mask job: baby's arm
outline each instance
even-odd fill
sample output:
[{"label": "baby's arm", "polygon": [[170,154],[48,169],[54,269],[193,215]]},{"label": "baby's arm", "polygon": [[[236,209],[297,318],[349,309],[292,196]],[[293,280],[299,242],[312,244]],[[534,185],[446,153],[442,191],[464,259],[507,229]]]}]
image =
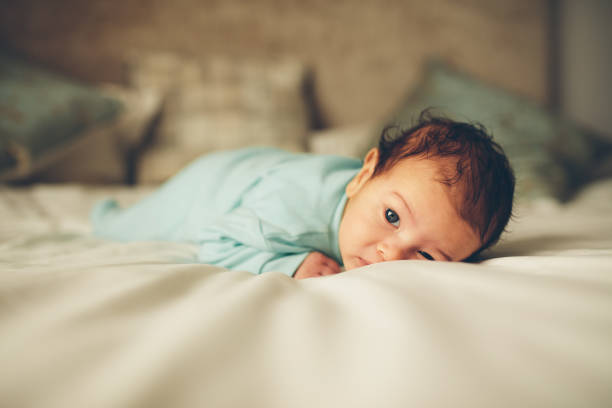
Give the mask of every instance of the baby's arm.
[{"label": "baby's arm", "polygon": [[233,270],[241,270],[248,271],[255,274],[259,274],[270,271],[276,271],[281,272],[289,276],[293,276],[298,267],[308,255],[307,252],[291,254],[281,254],[264,250],[247,245],[229,237],[222,237],[224,238],[207,239],[200,241],[201,246],[198,253],[198,258],[199,262],[220,266]]},{"label": "baby's arm", "polygon": [[306,257],[302,263],[297,269],[294,275],[294,279],[300,279],[337,274],[341,272],[339,264],[334,260],[319,252],[311,252]]},{"label": "baby's arm", "polygon": [[319,252],[288,254],[278,254],[247,246],[236,241],[227,239],[220,241],[205,241],[200,249],[198,258],[200,262],[212,264],[235,270],[245,270],[255,273],[261,273],[267,271],[279,271],[298,279],[302,279],[336,274],[342,271],[336,261]]},{"label": "baby's arm", "polygon": [[[244,270],[258,274],[271,271],[279,271],[298,279],[317,276],[322,276],[340,272],[340,268],[336,262],[319,252],[313,252],[312,247],[304,246],[300,236],[292,232],[287,232],[282,224],[275,222],[267,222],[266,218],[272,218],[272,214],[264,218],[254,210],[244,207],[239,207],[222,217],[217,223],[201,228],[197,242],[201,245],[198,255],[199,262],[222,266],[234,270]],[[318,236],[311,234],[307,237],[310,241],[317,240]]]}]

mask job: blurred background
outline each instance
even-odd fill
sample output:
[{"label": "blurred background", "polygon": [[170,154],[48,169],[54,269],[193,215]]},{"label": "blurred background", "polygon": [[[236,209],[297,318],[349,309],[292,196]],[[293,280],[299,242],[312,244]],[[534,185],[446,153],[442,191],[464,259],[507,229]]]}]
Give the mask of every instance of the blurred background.
[{"label": "blurred background", "polygon": [[[164,179],[188,159],[182,156],[249,143],[269,143],[296,150],[316,149],[341,150],[351,140],[349,135],[370,133],[394,113],[422,85],[433,60],[477,83],[523,100],[612,141],[612,82],[608,77],[612,69],[612,3],[605,0],[566,1],[540,0],[432,0],[428,1],[388,0],[357,1],[287,0],[176,0],[172,2],[159,0],[86,1],[0,0],[0,44],[4,52],[95,89],[120,101],[123,123],[113,130],[114,145],[120,145],[125,162],[106,177],[75,163],[47,179],[98,181],[156,182]],[[46,159],[44,165],[12,173],[30,177],[57,160]],[[324,136],[337,129],[343,137],[326,144]],[[196,133],[217,141],[194,141]],[[99,157],[109,148],[95,147]],[[84,178],[76,173],[93,173]],[[149,158],[143,159],[146,146]]]}]

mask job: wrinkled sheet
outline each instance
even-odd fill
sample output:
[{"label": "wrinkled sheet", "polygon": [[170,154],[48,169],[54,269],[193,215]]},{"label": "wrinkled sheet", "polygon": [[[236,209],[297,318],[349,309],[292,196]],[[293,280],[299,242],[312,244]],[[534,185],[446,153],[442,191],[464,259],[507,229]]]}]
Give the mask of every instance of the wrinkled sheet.
[{"label": "wrinkled sheet", "polygon": [[605,407],[612,403],[612,180],[593,185],[566,206],[545,202],[519,208],[506,238],[478,264],[402,261],[372,265],[330,277],[296,281],[277,272],[259,276],[192,263],[197,249],[187,244],[145,242],[124,244],[92,238],[86,216],[93,201],[112,193],[126,204],[149,192],[145,189],[114,189],[77,186],[39,186],[23,189],[0,187],[0,407],[19,407],[417,407]]}]

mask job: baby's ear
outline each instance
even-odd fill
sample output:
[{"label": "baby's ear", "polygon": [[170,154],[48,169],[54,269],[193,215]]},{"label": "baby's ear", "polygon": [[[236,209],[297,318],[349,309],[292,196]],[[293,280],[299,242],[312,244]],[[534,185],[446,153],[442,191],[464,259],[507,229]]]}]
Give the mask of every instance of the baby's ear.
[{"label": "baby's ear", "polygon": [[377,148],[373,148],[368,151],[365,157],[363,166],[355,176],[348,184],[346,188],[346,193],[349,198],[353,197],[366,183],[371,178],[373,174],[379,159],[379,152]]}]

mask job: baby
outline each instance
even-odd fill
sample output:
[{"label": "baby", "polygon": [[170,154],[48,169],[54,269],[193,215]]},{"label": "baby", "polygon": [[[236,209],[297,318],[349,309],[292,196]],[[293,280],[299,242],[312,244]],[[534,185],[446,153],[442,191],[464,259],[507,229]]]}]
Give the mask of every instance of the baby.
[{"label": "baby", "polygon": [[511,215],[515,181],[512,170],[502,150],[481,127],[434,116],[425,110],[416,125],[406,131],[390,126],[383,131],[378,147],[370,150],[363,161],[335,156],[291,153],[271,148],[250,148],[207,155],[189,165],[151,195],[132,207],[121,209],[113,199],[98,203],[92,213],[94,232],[102,237],[126,241],[143,240],[161,240],[197,243],[199,262],[258,273],[278,271],[298,279],[328,275],[382,261],[416,259],[443,261],[463,261],[493,245],[499,238]]}]

